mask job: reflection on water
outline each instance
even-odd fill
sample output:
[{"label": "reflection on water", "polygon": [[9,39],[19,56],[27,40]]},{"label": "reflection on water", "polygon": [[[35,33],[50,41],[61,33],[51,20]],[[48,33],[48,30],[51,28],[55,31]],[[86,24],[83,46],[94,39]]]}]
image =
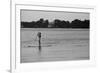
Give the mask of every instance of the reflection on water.
[{"label": "reflection on water", "polygon": [[[63,29],[65,30],[61,29],[57,30],[55,29],[51,30],[43,29],[27,29],[23,28],[25,29],[21,29],[21,62],[24,63],[33,62],[50,61],[56,61],[73,60],[85,60],[89,59],[89,30],[87,29]],[[39,53],[38,44],[38,39],[36,35],[37,35],[38,31],[41,31],[42,35],[41,43],[42,49],[41,53],[40,51]]]}]

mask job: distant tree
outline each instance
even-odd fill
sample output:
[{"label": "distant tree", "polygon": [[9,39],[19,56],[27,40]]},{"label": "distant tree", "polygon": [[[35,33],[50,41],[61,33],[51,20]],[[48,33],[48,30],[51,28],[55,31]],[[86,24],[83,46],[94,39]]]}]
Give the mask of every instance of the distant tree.
[{"label": "distant tree", "polygon": [[42,27],[44,20],[42,17],[41,19],[36,22],[37,27],[40,28]]},{"label": "distant tree", "polygon": [[61,21],[59,19],[55,19],[54,22],[54,26],[55,28],[59,28],[60,27]]},{"label": "distant tree", "polygon": [[43,27],[46,28],[48,28],[49,22],[50,21],[46,20],[45,19]]},{"label": "distant tree", "polygon": [[91,28],[89,27],[90,25],[89,26],[90,22],[89,20],[84,20],[82,26],[82,28]]},{"label": "distant tree", "polygon": [[68,21],[66,21],[66,28],[70,28],[70,22]]},{"label": "distant tree", "polygon": [[76,19],[71,22],[63,20],[56,19],[52,22],[47,21],[49,20],[45,20],[42,18],[37,21],[27,22],[21,22],[21,28],[89,28],[90,24],[90,21],[88,20],[80,21],[82,20]]},{"label": "distant tree", "polygon": [[69,27],[74,28],[80,28],[80,27],[82,23],[80,20],[76,19],[71,22],[71,26]]},{"label": "distant tree", "polygon": [[67,26],[66,21],[62,20],[64,21],[60,21],[59,28],[66,28]]},{"label": "distant tree", "polygon": [[85,20],[83,21],[76,19],[72,21],[71,24],[71,28],[89,28],[89,23],[90,25],[89,20]]},{"label": "distant tree", "polygon": [[70,24],[70,22],[68,21],[63,21],[65,20],[61,21],[61,26],[59,27],[64,28],[69,28]]}]

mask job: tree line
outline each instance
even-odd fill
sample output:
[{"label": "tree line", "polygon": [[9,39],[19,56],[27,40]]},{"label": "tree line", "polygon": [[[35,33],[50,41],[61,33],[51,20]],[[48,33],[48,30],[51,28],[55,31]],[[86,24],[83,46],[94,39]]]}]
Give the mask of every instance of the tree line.
[{"label": "tree line", "polygon": [[45,20],[42,18],[37,21],[27,22],[21,22],[21,28],[89,28],[90,21],[89,20],[85,20],[81,21],[83,20],[76,19],[70,22],[71,21],[68,21],[56,19],[52,22],[49,22],[49,20]]}]

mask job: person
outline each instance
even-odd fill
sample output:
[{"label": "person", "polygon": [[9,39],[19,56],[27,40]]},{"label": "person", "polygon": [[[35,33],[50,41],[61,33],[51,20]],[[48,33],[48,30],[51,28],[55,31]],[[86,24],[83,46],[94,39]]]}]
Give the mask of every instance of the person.
[{"label": "person", "polygon": [[41,32],[38,32],[37,37],[38,35],[39,41],[38,40],[39,43],[39,50],[41,53]]},{"label": "person", "polygon": [[41,38],[41,32],[38,32],[37,36],[40,38]]}]

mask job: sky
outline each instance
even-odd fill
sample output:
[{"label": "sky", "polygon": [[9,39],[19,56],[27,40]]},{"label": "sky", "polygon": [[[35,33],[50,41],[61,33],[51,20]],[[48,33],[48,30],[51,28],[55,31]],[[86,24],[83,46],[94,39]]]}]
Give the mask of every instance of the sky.
[{"label": "sky", "polygon": [[78,19],[82,20],[89,19],[89,15],[90,17],[89,13],[75,12],[66,12],[68,11],[64,12],[58,11],[60,12],[54,11],[47,11],[33,10],[21,10],[21,21],[27,22],[36,21],[40,19],[41,18],[45,19],[44,20],[48,19],[49,21],[50,22],[51,22],[56,19],[58,19],[68,21],[73,21],[74,19]]}]

